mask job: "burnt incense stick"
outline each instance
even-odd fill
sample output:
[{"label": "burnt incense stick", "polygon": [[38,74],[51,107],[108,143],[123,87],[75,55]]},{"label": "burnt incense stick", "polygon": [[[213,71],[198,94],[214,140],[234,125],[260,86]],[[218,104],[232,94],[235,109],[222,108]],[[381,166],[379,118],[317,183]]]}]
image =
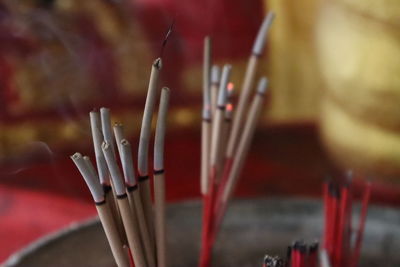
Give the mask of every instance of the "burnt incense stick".
[{"label": "burnt incense stick", "polygon": [[226,176],[224,175],[216,197],[215,212],[215,216],[214,228],[211,237],[212,242],[214,242],[215,237],[223,218],[229,201],[235,188],[249,150],[250,146],[255,130],[258,119],[260,116],[268,84],[268,80],[264,77],[259,82],[256,95],[255,95],[251,104],[248,116],[245,123],[242,135],[239,141],[238,148],[233,159],[230,171]]},{"label": "burnt incense stick", "polygon": [[204,41],[204,46],[203,73],[203,99],[202,122],[202,128],[201,133],[202,137],[201,146],[201,175],[200,184],[201,192],[203,195],[207,193],[208,185],[209,161],[210,145],[211,123],[211,106],[210,83],[210,77],[211,55],[211,39],[207,36]]},{"label": "burnt incense stick", "polygon": [[166,239],[165,210],[165,192],[164,159],[164,149],[166,126],[167,114],[169,102],[169,95],[170,93],[168,88],[164,87],[161,93],[157,122],[155,135],[154,154],[154,197],[155,219],[155,231],[157,254],[157,267],[167,267]]},{"label": "burnt incense stick", "polygon": [[121,163],[125,180],[125,183],[127,187],[127,193],[132,213],[136,215],[137,221],[139,226],[141,239],[143,243],[146,256],[147,262],[149,262],[149,266],[154,266],[156,261],[155,258],[155,252],[151,242],[149,233],[147,225],[145,221],[145,217],[138,187],[134,170],[134,166],[132,156],[132,152],[130,144],[126,139],[122,139],[119,146],[121,153]]},{"label": "burnt incense stick", "polygon": [[249,99],[252,89],[256,73],[257,64],[260,57],[264,49],[267,35],[271,25],[275,16],[273,12],[269,12],[265,18],[260,28],[257,36],[254,43],[251,56],[250,57],[243,82],[241,91],[234,118],[233,117],[232,130],[229,139],[225,156],[227,160],[231,159],[235,151],[237,145],[237,141],[241,133],[241,129],[243,128],[243,122],[247,109]]},{"label": "burnt incense stick", "polygon": [[204,98],[207,98],[207,101],[204,102],[209,102],[210,100],[210,96],[211,74],[212,54],[212,43],[211,39],[208,35],[204,40],[203,62],[203,88]]},{"label": "burnt incense stick", "polygon": [[149,181],[148,170],[148,154],[151,131],[151,125],[154,107],[157,95],[158,90],[157,90],[159,78],[160,71],[162,67],[162,63],[161,58],[157,58],[154,62],[152,66],[146,101],[142,120],[138,152],[138,161],[139,187],[140,192],[145,213],[146,217],[146,222],[148,226],[152,243],[154,244],[154,225],[153,210],[151,198],[151,194]]},{"label": "burnt incense stick", "polygon": [[118,206],[120,211],[130,250],[134,260],[135,266],[139,267],[143,267],[147,266],[141,243],[139,231],[137,223],[137,218],[134,217],[136,213],[132,213],[127,196],[123,179],[110,144],[105,140],[102,145],[102,149],[106,160],[109,171],[115,187],[116,194]]},{"label": "burnt incense stick", "polygon": [[121,158],[121,142],[124,138],[124,128],[122,123],[115,123],[113,128],[115,139],[117,145],[118,153],[120,156]]},{"label": "burnt incense stick", "polygon": [[207,107],[203,107],[202,124],[201,134],[202,138],[201,143],[201,173],[200,186],[202,195],[205,195],[207,193],[209,185],[208,184],[209,164],[210,146],[211,140],[210,136],[211,134],[211,115],[210,111]]},{"label": "burnt incense stick", "polygon": [[104,197],[104,193],[97,176],[93,174],[94,168],[90,162],[89,158],[84,159],[80,153],[76,153],[70,157],[77,167],[84,179],[89,188],[96,205],[96,207],[98,214],[109,244],[114,258],[116,262],[119,267],[129,267],[129,261],[128,257],[123,248],[123,244],[120,237],[117,227],[111,213],[110,208],[107,201]]},{"label": "burnt incense stick", "polygon": [[[83,158],[86,164],[88,169],[93,177],[96,177],[98,180],[98,176],[94,167],[92,163],[91,162],[90,158],[87,156],[83,156]],[[103,192],[104,194],[104,189]]]},{"label": "burnt incense stick", "polygon": [[220,156],[218,164],[218,169],[222,170],[224,162],[223,154],[226,149],[227,144],[231,127],[233,112],[233,106],[231,102],[227,102],[226,107],[224,114],[224,119],[222,127],[221,137]]},{"label": "burnt incense stick", "polygon": [[[90,122],[93,141],[96,161],[98,172],[99,177],[105,193],[105,197],[108,202],[109,207],[110,205],[112,215],[116,221],[117,226],[123,243],[127,243],[124,229],[114,194],[114,193],[111,187],[110,176],[108,171],[107,166],[101,147],[103,140],[103,135],[101,131],[102,125],[100,122],[100,116],[98,112],[92,111],[90,114]],[[103,119],[104,123],[107,123],[109,116],[109,111],[103,108]]]},{"label": "burnt incense stick", "polygon": [[227,64],[224,67],[219,88],[218,103],[218,107],[215,114],[215,119],[213,124],[211,140],[210,163],[209,179],[207,192],[204,196],[203,211],[202,242],[202,247],[200,259],[200,266],[204,267],[209,265],[211,255],[210,234],[212,232],[214,212],[214,207],[216,192],[219,183],[218,178],[219,171],[218,168],[218,164],[221,153],[220,149],[222,128],[224,118],[225,108],[227,97],[227,92],[226,87],[228,83],[231,71],[231,66]]},{"label": "burnt incense stick", "polygon": [[127,191],[132,193],[131,195],[133,198],[134,205],[137,214],[139,226],[141,233],[142,237],[150,240],[150,235],[148,227],[145,219],[145,215],[142,202],[138,188],[137,182],[134,173],[133,164],[128,163],[131,161],[133,162],[131,154],[132,154],[131,147],[128,141],[124,139],[121,142],[121,148],[123,161],[122,165],[124,170],[125,182],[127,186]]},{"label": "burnt incense stick", "polygon": [[[221,142],[221,136],[223,123],[225,115],[225,111],[227,98],[227,85],[230,78],[232,66],[228,64],[226,64],[223,69],[218,93],[217,110],[214,117],[212,133],[211,138],[210,161],[210,168],[217,168],[218,163],[221,156],[221,148],[220,150]],[[215,173],[218,175],[220,169],[215,169]]]},{"label": "burnt incense stick", "polygon": [[220,78],[220,69],[217,65],[213,65],[211,72],[211,83],[210,87],[211,105],[211,110],[212,116],[214,116],[217,106],[218,91]]},{"label": "burnt incense stick", "polygon": [[238,148],[235,154],[231,171],[226,184],[224,185],[223,192],[223,196],[222,201],[226,203],[229,199],[234,190],[241,171],[246,157],[256,128],[257,122],[260,116],[263,105],[264,100],[266,91],[268,86],[268,81],[265,77],[260,79],[257,89],[257,93],[254,97],[253,101],[250,108],[249,113],[244,126],[243,132],[239,141]]}]

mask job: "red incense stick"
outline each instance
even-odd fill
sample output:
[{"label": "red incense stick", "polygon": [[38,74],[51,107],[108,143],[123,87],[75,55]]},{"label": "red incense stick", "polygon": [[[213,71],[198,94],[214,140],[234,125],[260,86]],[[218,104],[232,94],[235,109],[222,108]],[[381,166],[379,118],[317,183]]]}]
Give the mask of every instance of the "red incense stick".
[{"label": "red incense stick", "polygon": [[361,247],[363,238],[363,233],[365,229],[366,217],[367,217],[369,201],[370,201],[371,189],[371,183],[367,183],[363,194],[362,205],[359,225],[356,238],[352,261],[351,264],[352,267],[356,267],[359,261],[361,251]]}]

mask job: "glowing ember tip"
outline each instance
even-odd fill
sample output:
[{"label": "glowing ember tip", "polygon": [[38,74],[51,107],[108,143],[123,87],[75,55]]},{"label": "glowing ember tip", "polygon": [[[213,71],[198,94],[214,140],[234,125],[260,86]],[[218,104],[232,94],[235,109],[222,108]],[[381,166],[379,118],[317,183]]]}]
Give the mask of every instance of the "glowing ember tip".
[{"label": "glowing ember tip", "polygon": [[230,92],[234,90],[234,83],[230,82],[229,82],[227,86],[228,91],[230,91]]},{"label": "glowing ember tip", "polygon": [[230,112],[233,111],[233,104],[232,103],[228,103],[226,107],[226,110]]}]

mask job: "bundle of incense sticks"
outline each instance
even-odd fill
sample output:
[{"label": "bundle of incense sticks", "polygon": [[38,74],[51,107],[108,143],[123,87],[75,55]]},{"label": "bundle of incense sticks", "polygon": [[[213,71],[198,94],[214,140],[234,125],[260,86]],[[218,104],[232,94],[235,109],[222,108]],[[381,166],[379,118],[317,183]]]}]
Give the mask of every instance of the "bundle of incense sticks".
[{"label": "bundle of incense sticks", "polygon": [[361,202],[361,209],[359,219],[359,224],[357,230],[353,232],[352,221],[353,207],[352,209],[353,195],[350,182],[344,185],[335,184],[330,181],[324,183],[323,190],[324,216],[324,220],[325,226],[322,239],[324,244],[320,249],[318,242],[314,242],[308,245],[302,241],[295,241],[292,245],[288,247],[286,260],[277,257],[265,256],[263,264],[264,267],[280,266],[295,267],[354,267],[359,266],[359,262],[362,242],[371,190],[371,183],[366,183]]},{"label": "bundle of incense sticks", "polygon": [[201,192],[203,196],[203,218],[202,241],[200,260],[200,267],[210,266],[212,248],[216,234],[221,223],[228,203],[235,189],[248,152],[263,105],[268,82],[265,77],[261,78],[250,104],[250,98],[253,92],[258,62],[264,49],[268,32],[274,19],[274,12],[269,12],[262,23],[252,49],[236,109],[234,109],[230,99],[233,89],[233,84],[229,82],[232,67],[228,64],[223,67],[221,75],[218,66],[212,66],[212,46],[210,38],[206,36],[204,46],[203,83],[203,94],[201,164]]},{"label": "bundle of incense sticks", "polygon": [[[86,182],[93,197],[99,216],[113,255],[118,266],[154,267],[159,266],[163,267],[167,266],[165,219],[164,151],[164,140],[169,99],[169,89],[165,87],[161,89],[161,95],[158,86],[159,74],[162,67],[162,62],[159,57],[152,66],[149,84],[140,135],[138,158],[138,169],[139,175],[137,180],[134,169],[134,163],[130,143],[125,138],[122,124],[116,123],[112,129],[110,111],[105,108],[100,108],[100,113],[96,111],[90,112],[90,120],[97,170],[93,166],[89,157],[76,153],[71,157]],[[155,134],[153,175],[154,179],[154,205],[150,196],[152,192],[149,181],[148,153],[151,134],[151,126],[155,102],[160,93],[159,109]]]}]

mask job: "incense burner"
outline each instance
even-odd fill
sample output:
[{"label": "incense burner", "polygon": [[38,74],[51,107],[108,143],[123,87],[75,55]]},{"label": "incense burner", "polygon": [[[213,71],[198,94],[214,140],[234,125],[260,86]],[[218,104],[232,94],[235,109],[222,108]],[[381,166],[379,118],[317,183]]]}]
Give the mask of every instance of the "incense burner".
[{"label": "incense burner", "polygon": [[[323,227],[323,213],[320,201],[308,199],[274,199],[241,200],[234,202],[229,210],[221,232],[217,241],[213,257],[213,266],[262,266],[263,256],[267,253],[271,255],[284,255],[286,248],[293,240],[302,238],[306,241],[311,241],[319,238]],[[115,266],[109,247],[99,221],[95,218],[88,221],[76,224],[55,234],[45,237],[12,256],[5,265],[6,267],[35,266],[93,266],[104,267]],[[400,256],[397,252],[400,247],[400,211],[371,205],[367,222],[360,266],[366,267],[371,266],[389,267],[400,266]],[[168,249],[168,259],[170,267],[191,266],[197,266],[199,253],[201,221],[201,207],[198,201],[189,201],[170,205],[167,211]]]}]

